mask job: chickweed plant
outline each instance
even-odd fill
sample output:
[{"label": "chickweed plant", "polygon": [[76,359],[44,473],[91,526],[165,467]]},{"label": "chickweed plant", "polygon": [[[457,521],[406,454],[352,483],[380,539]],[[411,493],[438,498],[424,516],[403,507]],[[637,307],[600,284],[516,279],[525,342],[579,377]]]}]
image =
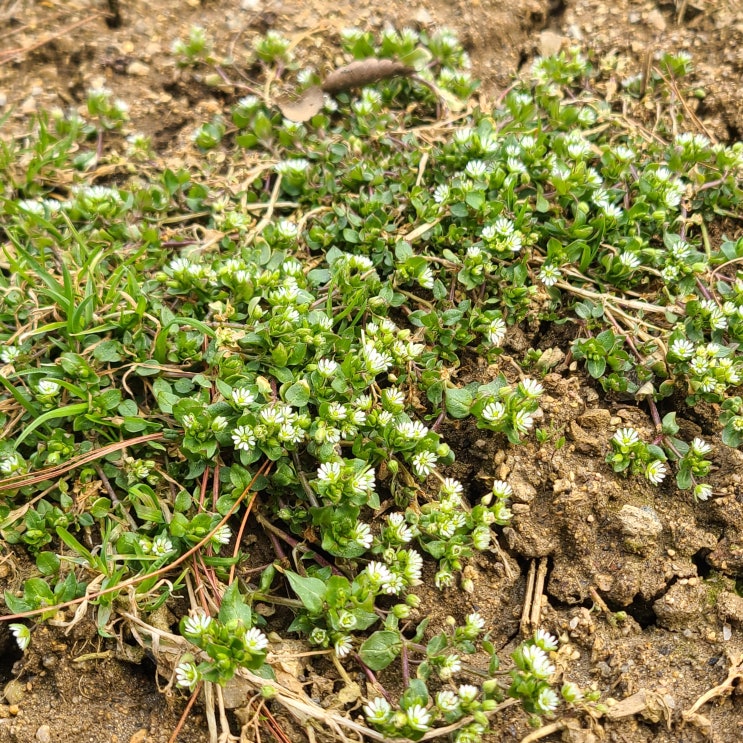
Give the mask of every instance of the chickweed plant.
[{"label": "chickweed plant", "polygon": [[[487,590],[462,574],[471,555],[496,548],[497,529],[511,520],[509,482],[494,480],[484,493],[448,474],[457,450],[445,437],[452,419],[468,420],[513,448],[532,438],[543,389],[536,363],[532,377],[498,361],[509,329],[529,317],[566,324],[570,355],[606,393],[647,405],[657,429],[646,442],[637,430],[622,427],[612,436],[607,461],[613,469],[665,487],[668,474],[701,501],[714,495],[705,479],[714,453],[703,439],[679,440],[674,411],[661,418],[662,405],[720,404],[725,445],[743,441],[743,402],[732,394],[741,381],[743,326],[743,238],[711,238],[708,223],[740,212],[743,145],[723,146],[698,133],[677,133],[662,119],[651,135],[590,92],[597,73],[577,50],[534,62],[530,77],[514,85],[492,111],[474,108],[467,56],[452,33],[344,31],[340,40],[349,59],[394,58],[416,71],[326,98],[323,109],[303,123],[289,121],[257,93],[237,100],[223,116],[195,128],[196,167],[158,171],[147,158],[149,142],[131,135],[133,168],[104,147],[125,125],[125,109],[106,91],[91,91],[86,119],[73,112],[42,116],[0,150],[3,271],[0,275],[0,534],[35,558],[38,574],[4,598],[10,612],[44,620],[83,600],[94,606],[100,634],[114,635],[125,604],[144,617],[164,603],[181,612],[180,631],[193,650],[175,668],[176,684],[224,683],[241,668],[271,679],[269,634],[300,633],[315,650],[363,669],[383,693],[367,698],[362,711],[377,739],[417,739],[445,725],[458,743],[480,740],[505,696],[515,697],[535,720],[591,698],[560,677],[551,659],[557,640],[541,630],[515,650],[507,682],[488,631],[499,618],[470,613],[430,638],[417,590],[425,578],[439,590]],[[297,78],[300,89],[318,78],[315,70],[301,69],[289,42],[273,31],[247,51],[272,81]],[[202,28],[172,47],[183,69],[211,63],[211,43]],[[463,354],[478,355],[502,371],[486,382],[454,383]],[[255,567],[242,539],[247,522],[265,534],[276,559]],[[119,168],[117,179],[92,185],[90,165],[108,161]],[[289,608],[293,618],[285,627],[253,608],[256,603]],[[389,666],[402,675],[404,691],[398,699],[383,689]],[[33,642],[32,625],[15,621],[11,627],[22,648]],[[662,73],[680,78],[688,66],[668,57]]]}]

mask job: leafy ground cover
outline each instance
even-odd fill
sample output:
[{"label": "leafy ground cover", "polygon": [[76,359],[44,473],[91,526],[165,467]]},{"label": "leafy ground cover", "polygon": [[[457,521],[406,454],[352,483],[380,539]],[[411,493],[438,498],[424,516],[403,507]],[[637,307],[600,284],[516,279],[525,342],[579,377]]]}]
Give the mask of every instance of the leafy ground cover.
[{"label": "leafy ground cover", "polygon": [[[738,346],[743,312],[742,239],[719,232],[739,214],[743,149],[680,131],[677,118],[662,118],[651,132],[594,94],[598,71],[576,50],[538,61],[491,111],[474,108],[466,55],[450,33],[348,31],[341,39],[347,59],[396,59],[412,70],[357,90],[341,90],[301,123],[287,120],[263,92],[284,82],[299,92],[322,83],[315,71],[299,69],[287,40],[271,32],[254,44],[255,61],[263,76],[252,92],[195,131],[200,168],[158,170],[146,137],[133,133],[118,151],[127,108],[104,89],[88,92],[88,116],[56,111],[40,116],[26,136],[5,145],[3,340],[2,536],[14,553],[31,555],[39,573],[4,595],[19,646],[33,643],[35,620],[75,625],[89,608],[103,637],[127,632],[156,656],[170,683],[213,696],[213,685],[248,678],[257,694],[336,729],[364,730],[370,738],[479,740],[514,699],[536,726],[546,716],[604,714],[595,690],[570,684],[570,668],[556,670],[558,639],[541,628],[501,659],[479,612],[464,612],[441,631],[430,632],[417,595],[424,580],[445,592],[481,590],[468,567],[479,552],[500,555],[499,529],[512,523],[513,492],[507,476],[472,483],[452,477],[458,422],[475,426],[505,450],[533,440],[560,449],[566,441],[542,408],[545,377],[562,363],[582,369],[608,395],[646,405],[655,429],[616,426],[604,453],[607,467],[657,486],[672,479],[693,503],[714,500],[709,442],[681,434],[675,411],[700,404],[719,405],[722,442],[737,448],[743,427]],[[368,683],[347,701],[362,708],[354,719],[292,695],[272,669],[269,640],[300,637],[343,676],[360,667]],[[651,91],[660,100],[677,92],[691,63],[685,54],[665,54],[647,78],[625,80],[626,99]],[[173,50],[188,75],[225,75],[203,31],[197,28]],[[560,326],[565,348],[529,348],[512,358],[501,347],[523,322]],[[489,363],[490,379],[465,383],[460,374],[473,357]],[[165,629],[150,618],[165,606],[176,619]]]}]

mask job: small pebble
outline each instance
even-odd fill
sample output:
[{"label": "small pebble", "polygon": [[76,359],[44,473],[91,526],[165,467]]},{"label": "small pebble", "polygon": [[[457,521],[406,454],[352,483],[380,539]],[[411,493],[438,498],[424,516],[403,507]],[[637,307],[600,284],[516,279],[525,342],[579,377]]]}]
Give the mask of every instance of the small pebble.
[{"label": "small pebble", "polygon": [[49,725],[41,725],[37,730],[35,736],[35,740],[41,743],[51,743],[51,731]]}]

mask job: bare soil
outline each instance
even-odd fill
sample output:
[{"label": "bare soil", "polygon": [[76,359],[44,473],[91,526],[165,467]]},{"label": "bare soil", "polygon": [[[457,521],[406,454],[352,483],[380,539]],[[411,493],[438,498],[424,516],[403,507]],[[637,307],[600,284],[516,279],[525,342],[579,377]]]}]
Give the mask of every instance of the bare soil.
[{"label": "bare soil", "polygon": [[[459,456],[450,474],[468,483],[474,499],[493,477],[507,478],[515,490],[514,520],[501,539],[502,554],[481,555],[469,568],[477,589],[473,595],[422,587],[423,613],[431,615],[433,629],[476,608],[487,619],[503,658],[530,625],[522,616],[530,572],[544,576],[543,591],[536,594],[540,625],[564,639],[559,659],[574,682],[599,689],[604,701],[645,693],[639,714],[606,716],[590,727],[585,721],[542,740],[735,743],[743,739],[743,700],[737,690],[702,707],[685,722],[683,712],[743,661],[743,600],[735,590],[743,575],[743,453],[718,445],[711,482],[719,496],[699,506],[669,483],[658,488],[615,476],[603,462],[608,440],[618,425],[631,425],[648,434],[653,425],[643,410],[629,403],[606,399],[580,372],[562,363],[546,378],[543,427],[555,433],[546,444],[511,447],[498,437],[487,437],[466,421],[442,432]],[[352,25],[369,27],[442,24],[456,29],[470,51],[483,102],[495,100],[534,56],[576,42],[615,71],[617,81],[639,72],[657,50],[686,50],[694,56],[694,83],[703,93],[693,111],[703,129],[722,142],[743,137],[743,9],[739,0],[512,0],[431,0],[424,2],[209,0],[121,0],[117,3],[88,0],[0,0],[0,113],[10,112],[6,133],[35,110],[82,105],[87,89],[103,84],[128,103],[134,128],[151,136],[162,158],[174,157],[196,126],[223,108],[237,90],[212,88],[180,74],[169,53],[171,43],[196,23],[207,28],[220,54],[230,53],[248,81],[247,49],[253,36],[273,28],[308,46],[308,54],[332,66],[328,53],[339,30]],[[0,743],[44,741],[59,743],[164,743],[171,736],[187,699],[182,693],[159,694],[155,665],[148,657],[126,659],[122,643],[98,637],[93,625],[80,624],[69,636],[48,625],[37,630],[31,650],[22,659],[5,629],[0,629],[0,687],[5,686],[5,703],[0,705]],[[560,330],[537,324],[513,332],[508,351],[518,359],[528,347],[568,349],[569,341]],[[682,433],[720,443],[716,409],[702,407],[682,413]],[[308,663],[297,672],[317,696],[339,692],[333,678]],[[19,586],[24,569],[7,549],[0,548],[0,590]],[[529,733],[522,713],[510,710],[492,741],[518,741]],[[186,743],[209,740],[203,711],[197,703],[178,739]],[[460,370],[460,380],[488,379],[511,368],[503,356],[498,369],[473,364]],[[294,741],[306,740],[299,728],[287,727]],[[652,122],[655,110],[636,111]],[[106,13],[119,6],[118,18]]]}]

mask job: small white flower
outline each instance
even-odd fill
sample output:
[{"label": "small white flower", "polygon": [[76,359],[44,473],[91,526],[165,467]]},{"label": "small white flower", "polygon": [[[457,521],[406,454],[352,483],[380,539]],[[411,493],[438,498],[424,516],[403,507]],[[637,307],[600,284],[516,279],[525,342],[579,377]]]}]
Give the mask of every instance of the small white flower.
[{"label": "small white flower", "polygon": [[398,512],[387,515],[388,528],[394,540],[401,543],[408,543],[413,537],[412,531],[405,522],[405,516],[401,513]]},{"label": "small white flower", "polygon": [[396,424],[397,431],[404,437],[412,441],[418,441],[426,436],[428,432],[428,428],[419,421],[402,421]]},{"label": "small white flower", "polygon": [[699,437],[695,437],[691,443],[691,451],[699,456],[703,456],[710,453],[712,450],[712,446]]},{"label": "small white flower", "polygon": [[546,679],[556,672],[554,665],[550,663],[547,654],[539,647],[535,645],[529,645],[524,647],[522,653],[525,661],[531,669],[533,674],[539,678]]},{"label": "small white flower", "polygon": [[353,540],[358,544],[366,549],[370,548],[373,541],[373,537],[369,525],[362,522],[355,524]]},{"label": "small white flower", "polygon": [[242,387],[232,389],[231,397],[234,403],[239,407],[246,407],[252,404],[255,400],[255,396],[249,389]]},{"label": "small white flower", "polygon": [[268,645],[268,640],[265,634],[256,628],[254,627],[246,632],[243,639],[244,645],[250,653],[255,654],[262,652]]},{"label": "small white flower", "polygon": [[383,408],[394,412],[400,412],[404,408],[405,402],[405,394],[401,389],[394,387],[387,388],[382,391],[381,400]]},{"label": "small white flower", "polygon": [[453,574],[449,571],[441,570],[436,573],[434,581],[437,588],[441,589],[452,585],[454,580]]},{"label": "small white flower", "polygon": [[463,704],[470,704],[475,701],[479,693],[479,689],[475,686],[470,684],[464,684],[459,686],[458,691],[458,696]]},{"label": "small white flower", "polygon": [[16,346],[12,345],[8,345],[0,354],[0,359],[5,363],[11,364],[20,356],[21,350]]},{"label": "small white flower", "polygon": [[291,239],[296,237],[298,233],[298,228],[296,224],[289,220],[281,220],[277,226],[277,234],[284,239]]},{"label": "small white flower", "polygon": [[216,545],[225,545],[229,543],[232,535],[229,525],[224,524],[218,528],[212,536],[212,542]]},{"label": "small white flower", "polygon": [[153,540],[150,549],[151,554],[156,557],[162,557],[172,552],[174,548],[171,541],[164,532],[156,536]]},{"label": "small white flower", "polygon": [[559,699],[556,693],[550,688],[544,688],[539,693],[535,704],[539,711],[546,714],[555,710],[559,703]]},{"label": "small white flower", "polygon": [[556,637],[542,629],[538,629],[535,633],[534,640],[537,646],[546,651],[553,651],[557,650],[558,645]]},{"label": "small white flower", "polygon": [[531,398],[537,398],[544,392],[544,388],[538,381],[528,378],[527,378],[519,382],[518,388],[524,396]]},{"label": "small white flower", "polygon": [[695,486],[694,491],[694,499],[701,501],[705,501],[709,499],[712,495],[713,491],[712,487],[708,484],[703,483]]},{"label": "small white flower", "polygon": [[187,617],[184,622],[184,632],[193,635],[200,635],[206,632],[212,622],[212,617],[201,611],[200,611],[191,616]]},{"label": "small white flower", "polygon": [[417,551],[412,549],[403,552],[405,559],[404,576],[410,585],[419,585],[421,582],[423,563],[423,558]]},{"label": "small white flower", "polygon": [[462,665],[460,656],[456,654],[450,654],[445,657],[438,671],[439,677],[443,680],[448,680],[455,674],[461,671]]},{"label": "small white flower", "polygon": [[486,163],[481,160],[474,160],[469,162],[465,168],[465,172],[472,178],[479,178],[486,174],[488,169]]},{"label": "small white flower", "polygon": [[646,467],[645,472],[645,476],[648,481],[655,485],[660,484],[666,476],[666,465],[660,460],[652,460]]},{"label": "small white flower", "polygon": [[444,690],[437,693],[436,698],[436,706],[445,714],[453,712],[458,708],[460,701],[456,693],[450,690]]},{"label": "small white flower", "polygon": [[628,251],[623,251],[619,256],[619,262],[625,267],[631,270],[636,268],[640,266],[641,262],[637,255]]},{"label": "small white flower", "polygon": [[434,191],[433,196],[434,201],[438,204],[442,204],[446,202],[449,197],[450,191],[449,186],[442,184],[438,185]]},{"label": "small white flower", "polygon": [[373,491],[375,487],[375,472],[374,468],[369,468],[356,473],[351,480],[350,485],[353,492],[360,495]]},{"label": "small white flower", "polygon": [[513,425],[520,433],[526,433],[533,425],[533,419],[532,414],[525,410],[519,410],[513,417]]},{"label": "small white flower", "polygon": [[336,640],[334,644],[334,648],[336,655],[340,658],[347,656],[352,651],[353,647],[352,637],[348,635],[343,635]]},{"label": "small white flower", "polygon": [[39,394],[47,396],[52,396],[56,395],[59,391],[60,387],[59,383],[53,380],[49,379],[45,379],[40,381],[39,381],[37,389],[38,389]]},{"label": "small white flower", "polygon": [[695,347],[692,342],[685,338],[677,338],[672,343],[670,347],[670,354],[676,356],[682,360],[689,360],[694,354]]},{"label": "small white flower", "polygon": [[451,478],[445,478],[441,486],[440,492],[442,496],[460,498],[463,494],[463,486],[458,480]]},{"label": "small white flower", "polygon": [[636,430],[628,427],[629,428],[621,428],[616,431],[611,440],[616,443],[621,448],[625,448],[629,449],[639,442],[639,436]]},{"label": "small white flower", "polygon": [[549,287],[554,285],[563,278],[559,267],[545,263],[540,270],[539,275],[539,279],[545,286]]},{"label": "small white flower", "polygon": [[388,567],[382,563],[377,561],[372,561],[366,566],[365,571],[369,579],[373,585],[378,586],[388,582],[391,579],[392,575]]},{"label": "small white flower", "polygon": [[390,704],[383,697],[377,697],[363,707],[363,711],[369,721],[370,722],[380,724],[386,722],[392,713]]},{"label": "small white flower", "polygon": [[498,317],[493,319],[488,326],[485,333],[488,341],[495,346],[500,346],[506,335],[506,325],[503,319]]},{"label": "small white flower", "polygon": [[29,627],[20,623],[14,623],[9,625],[9,629],[14,636],[17,644],[21,651],[25,651],[29,645],[31,640],[31,633]]},{"label": "small white flower", "polygon": [[212,420],[211,427],[212,431],[217,432],[221,432],[227,427],[228,423],[227,419],[223,416],[217,416]]},{"label": "small white flower", "polygon": [[430,719],[430,714],[423,706],[416,704],[409,708],[406,712],[408,725],[414,730],[421,732],[428,731]]},{"label": "small white flower", "polygon": [[482,417],[487,423],[496,424],[501,422],[505,415],[505,406],[500,402],[491,402],[484,407],[482,413]]},{"label": "small white flower", "polygon": [[235,446],[239,450],[250,451],[256,446],[256,440],[254,432],[252,428],[246,425],[241,426],[237,426],[231,436]]},{"label": "small white flower", "polygon": [[561,688],[561,695],[566,702],[572,703],[577,702],[583,699],[583,692],[577,685],[571,682],[565,682]]},{"label": "small white flower", "polygon": [[435,453],[427,451],[416,453],[412,458],[412,465],[415,472],[420,478],[424,478],[431,474],[435,470],[437,459]]},{"label": "small white flower", "polygon": [[466,616],[466,625],[471,627],[476,628],[481,631],[485,628],[486,623],[484,619],[479,613],[475,612],[470,614]]},{"label": "small white flower", "polygon": [[178,665],[175,670],[176,681],[179,686],[186,687],[193,689],[200,680],[200,674],[195,664],[190,662],[186,662]]},{"label": "small white flower", "polygon": [[339,482],[341,475],[341,463],[337,461],[332,462],[326,462],[321,464],[317,471],[317,479],[322,482],[332,484]]},{"label": "small white flower", "polygon": [[390,573],[390,577],[382,583],[381,588],[384,593],[390,595],[398,595],[405,587],[404,581],[402,576],[394,573]]}]

